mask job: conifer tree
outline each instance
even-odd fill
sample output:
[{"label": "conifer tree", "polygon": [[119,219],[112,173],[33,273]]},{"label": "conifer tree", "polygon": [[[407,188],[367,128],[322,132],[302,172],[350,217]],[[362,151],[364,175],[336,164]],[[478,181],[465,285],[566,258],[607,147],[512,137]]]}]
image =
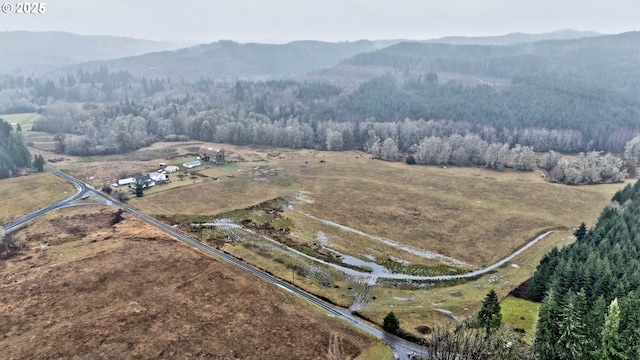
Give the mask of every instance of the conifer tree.
[{"label": "conifer tree", "polygon": [[34,159],[32,165],[35,170],[39,172],[42,172],[44,169],[44,159],[42,155],[36,155],[38,154],[34,155]]},{"label": "conifer tree", "polygon": [[585,223],[583,221],[578,228],[573,233],[577,240],[579,242],[583,240],[587,232]]},{"label": "conifer tree", "polygon": [[559,313],[558,303],[554,289],[550,289],[547,294],[539,310],[535,341],[533,345],[534,351],[540,360],[552,360],[558,358],[555,344],[559,336],[558,333],[558,328],[554,324],[558,321]]},{"label": "conifer tree", "polygon": [[498,299],[497,295],[493,289],[485,296],[482,307],[478,315],[478,320],[480,325],[485,329],[487,334],[491,334],[500,327],[502,319],[501,310]]},{"label": "conifer tree", "polygon": [[564,305],[560,307],[559,321],[558,326],[560,330],[560,335],[556,344],[558,359],[567,360],[571,360],[578,359],[587,354],[586,349],[587,341],[584,334],[585,330],[585,326],[581,315],[579,309],[575,294],[571,294],[565,301]]},{"label": "conifer tree", "polygon": [[617,298],[615,298],[611,303],[609,307],[609,311],[606,318],[604,328],[602,334],[602,339],[600,345],[597,350],[592,353],[597,360],[625,360],[629,358],[622,352],[624,351],[619,330],[620,320],[620,310]]},{"label": "conifer tree", "polygon": [[400,330],[400,326],[399,321],[393,312],[389,312],[385,317],[383,321],[383,328],[387,331],[393,334],[397,334]]},{"label": "conifer tree", "polygon": [[136,197],[142,197],[144,194],[143,186],[141,182],[138,182],[136,185],[135,189]]}]

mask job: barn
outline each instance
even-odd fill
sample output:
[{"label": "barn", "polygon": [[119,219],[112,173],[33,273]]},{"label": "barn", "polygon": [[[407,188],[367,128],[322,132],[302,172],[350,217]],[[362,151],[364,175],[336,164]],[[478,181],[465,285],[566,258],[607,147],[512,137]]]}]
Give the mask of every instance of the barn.
[{"label": "barn", "polygon": [[210,147],[204,145],[200,147],[199,154],[201,160],[205,161],[209,161],[220,165],[224,164],[225,159],[224,158],[224,150]]}]

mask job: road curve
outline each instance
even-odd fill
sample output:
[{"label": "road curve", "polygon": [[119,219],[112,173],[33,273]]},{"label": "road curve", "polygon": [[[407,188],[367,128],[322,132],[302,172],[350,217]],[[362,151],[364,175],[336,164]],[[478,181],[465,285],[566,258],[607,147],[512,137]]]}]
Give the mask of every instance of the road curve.
[{"label": "road curve", "polygon": [[50,211],[66,206],[71,202],[80,198],[89,190],[84,183],[60,171],[45,165],[45,170],[68,181],[74,185],[77,191],[76,194],[68,198],[49,205],[33,212],[19,219],[4,226],[5,231],[9,231],[25,223]]}]

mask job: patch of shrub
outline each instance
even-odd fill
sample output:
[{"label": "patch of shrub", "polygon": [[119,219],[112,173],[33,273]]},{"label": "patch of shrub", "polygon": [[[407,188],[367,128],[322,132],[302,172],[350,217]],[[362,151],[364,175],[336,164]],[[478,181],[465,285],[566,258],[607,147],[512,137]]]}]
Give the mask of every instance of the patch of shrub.
[{"label": "patch of shrub", "polygon": [[120,209],[118,211],[113,213],[110,220],[110,225],[112,225],[112,226],[124,220],[123,215],[122,217],[123,211],[124,210]]},{"label": "patch of shrub", "polygon": [[24,245],[20,243],[15,240],[12,233],[5,234],[3,229],[0,228],[0,258],[4,258],[6,259],[21,253],[24,247]]}]

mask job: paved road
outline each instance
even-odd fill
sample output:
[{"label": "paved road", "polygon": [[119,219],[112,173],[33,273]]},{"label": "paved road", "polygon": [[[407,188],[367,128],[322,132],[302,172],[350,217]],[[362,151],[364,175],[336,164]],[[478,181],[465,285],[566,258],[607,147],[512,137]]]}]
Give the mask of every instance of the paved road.
[{"label": "paved road", "polygon": [[66,206],[73,201],[79,199],[90,189],[82,182],[60,171],[47,166],[45,166],[45,169],[55,175],[61,177],[70,182],[76,187],[77,193],[74,195],[68,198],[47,206],[31,213],[16,221],[8,224],[4,227],[7,232],[17,227],[50,211]]},{"label": "paved road", "polygon": [[[223,252],[207,246],[164,224],[96,190],[82,182],[60,171],[46,166],[46,170],[72,183],[77,188],[77,193],[69,198],[55,203],[29,214],[22,218],[5,226],[5,230],[11,230],[50,211],[64,207],[74,205],[104,204],[119,207],[157,227],[198,249],[236,266],[297,296],[318,306],[326,311],[332,316],[345,320],[362,330],[380,339],[391,346],[397,358],[408,358],[409,354],[419,354],[427,350],[415,344],[387,333],[356,318],[346,309],[338,308],[302,291],[288,283],[256,269],[245,263]],[[90,195],[100,197],[103,201],[94,201],[83,203],[73,202],[85,196]]]}]

